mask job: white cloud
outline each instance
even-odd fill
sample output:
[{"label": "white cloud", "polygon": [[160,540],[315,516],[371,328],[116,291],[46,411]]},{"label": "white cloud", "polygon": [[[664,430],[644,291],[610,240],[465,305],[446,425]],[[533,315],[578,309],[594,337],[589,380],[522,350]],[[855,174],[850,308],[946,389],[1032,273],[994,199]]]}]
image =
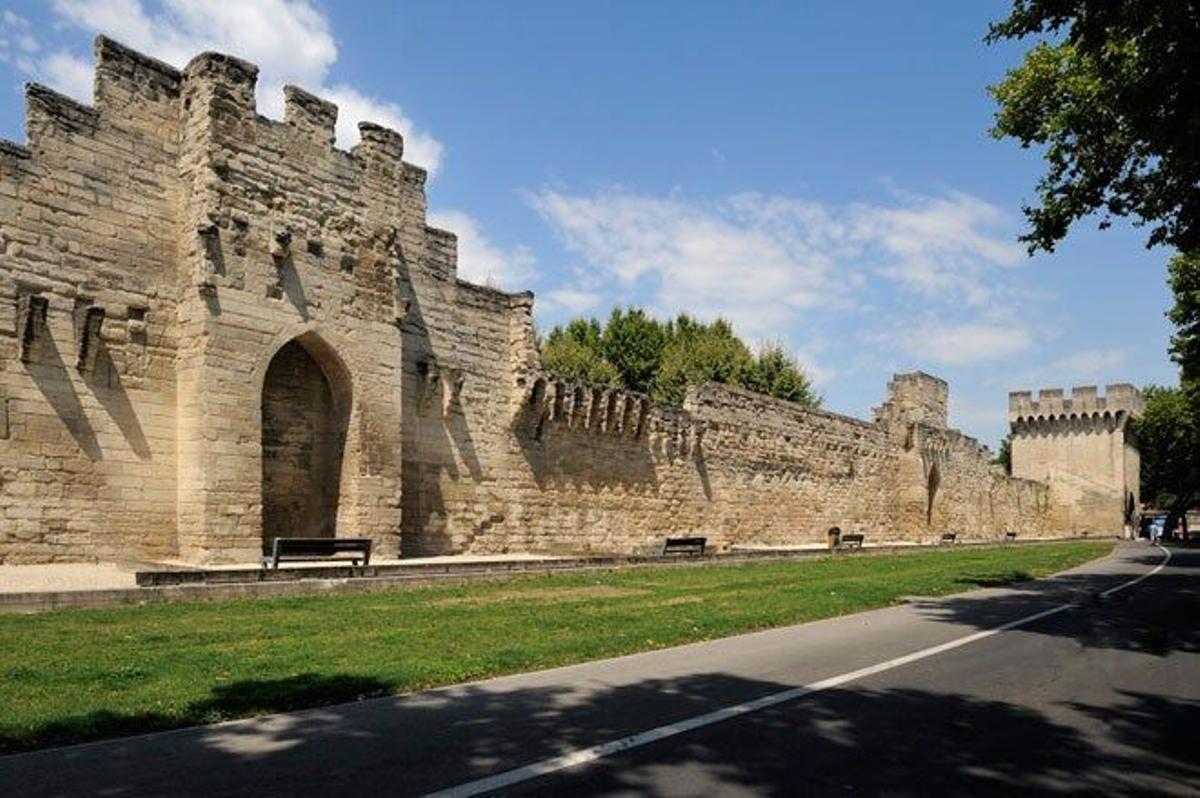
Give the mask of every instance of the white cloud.
[{"label": "white cloud", "polygon": [[573,288],[559,288],[548,292],[543,296],[539,296],[539,310],[562,311],[573,317],[582,315],[596,306],[601,301],[602,296],[599,292]]},{"label": "white cloud", "polygon": [[996,267],[1016,266],[1026,258],[1022,249],[1009,235],[989,232],[1006,224],[1008,218],[999,208],[964,192],[950,192],[939,197],[907,193],[897,195],[897,204],[832,206],[795,198],[749,194],[732,197],[731,204],[746,222],[768,226],[784,237],[802,236],[813,249],[831,254],[843,261],[851,260],[911,291],[933,297],[953,297],[981,306],[992,298],[989,278]]},{"label": "white cloud", "polygon": [[320,94],[337,105],[339,109],[336,131],[337,141],[343,147],[351,146],[358,138],[357,123],[366,120],[403,132],[405,145],[404,159],[434,171],[441,162],[445,149],[442,143],[429,134],[416,128],[398,105],[372,99],[343,83],[320,90]]},{"label": "white cloud", "polygon": [[1041,366],[1021,372],[1010,380],[1014,386],[1024,386],[1039,387],[1045,385],[1057,385],[1062,386],[1066,383],[1083,384],[1098,384],[1121,378],[1123,372],[1128,365],[1129,351],[1123,348],[1098,348],[1082,350],[1068,354]]},{"label": "white cloud", "polygon": [[298,82],[319,86],[337,57],[337,47],[326,19],[306,0],[243,0],[218,4],[204,0],[162,0],[152,8],[141,0],[54,0],[53,9],[62,21],[89,31],[100,32],[180,67],[200,51],[218,49],[258,63],[267,82]]},{"label": "white cloud", "polygon": [[[982,306],[989,297],[994,304],[996,274],[1022,261],[1023,255],[1005,235],[990,231],[1007,219],[997,208],[971,195],[955,192],[941,196],[899,195],[894,205],[831,205],[793,197],[746,193],[711,202],[688,201],[678,196],[653,197],[613,188],[587,196],[546,189],[530,195],[529,202],[560,236],[567,248],[581,256],[591,268],[609,273],[626,286],[649,280],[654,288],[654,310],[667,316],[683,309],[703,317],[725,316],[750,338],[767,337],[830,309],[848,309],[863,301],[870,280],[929,302],[944,302],[959,306]],[[1012,352],[1021,335],[1002,337],[990,325],[966,325],[959,355],[950,343],[923,346],[939,362],[964,362],[968,352]]]},{"label": "white cloud", "polygon": [[78,58],[65,51],[56,51],[43,60],[38,68],[50,85],[65,94],[85,103],[90,103],[92,99],[94,79],[94,69],[91,61]]},{"label": "white cloud", "polygon": [[657,282],[655,310],[666,315],[683,309],[703,317],[726,316],[751,336],[773,333],[794,313],[811,307],[837,292],[831,260],[794,236],[780,235],[766,226],[744,223],[727,203],[712,205],[688,203],[676,198],[654,198],[614,190],[589,197],[577,196],[546,190],[529,197],[532,205],[558,232],[568,249],[581,255],[591,266],[608,272],[627,284],[647,277]]},{"label": "white cloud", "polygon": [[28,20],[12,11],[5,8],[0,18],[5,26],[17,30],[28,30],[32,27]]},{"label": "white cloud", "polygon": [[446,229],[456,233],[458,240],[458,277],[479,284],[492,285],[508,289],[519,289],[536,275],[533,256],[527,248],[520,246],[508,251],[503,250],[495,245],[483,234],[474,218],[462,211],[448,210],[429,214],[428,223],[433,226]]},{"label": "white cloud", "polygon": [[960,323],[925,322],[895,340],[901,349],[910,355],[931,363],[944,366],[963,366],[990,360],[1001,359],[1028,349],[1032,344],[1031,336],[1022,325],[985,320]]},{"label": "white cloud", "polygon": [[9,10],[4,10],[0,15],[0,63],[13,63],[20,71],[30,73],[36,68],[32,57],[40,48],[40,43],[32,33],[32,26],[27,19]]},{"label": "white cloud", "polygon": [[[357,122],[367,120],[395,128],[406,136],[406,158],[435,173],[445,149],[433,136],[417,127],[397,104],[371,97],[343,84],[329,85],[329,73],[339,53],[328,19],[308,0],[243,0],[220,3],[198,0],[56,0],[51,5],[60,23],[91,32],[100,32],[180,68],[201,51],[214,50],[233,54],[259,65],[258,99],[260,112],[279,118],[283,111],[282,86],[291,82],[339,104],[338,145],[348,148],[358,141]],[[28,62],[25,70],[49,82],[52,86],[84,102],[91,102],[91,63],[68,50],[60,48],[36,63]],[[18,25],[5,13],[3,20],[11,29]],[[35,51],[39,44],[35,39],[19,46],[31,45]]]}]

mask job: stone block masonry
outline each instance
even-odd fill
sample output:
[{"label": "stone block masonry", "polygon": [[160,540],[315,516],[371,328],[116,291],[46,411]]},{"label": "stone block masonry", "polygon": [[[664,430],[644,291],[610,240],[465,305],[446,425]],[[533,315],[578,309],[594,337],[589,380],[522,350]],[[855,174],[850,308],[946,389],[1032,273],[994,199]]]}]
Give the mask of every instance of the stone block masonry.
[{"label": "stone block masonry", "polygon": [[1055,528],[1066,533],[1119,530],[1133,523],[1140,504],[1140,455],[1129,422],[1143,412],[1143,398],[1131,384],[1107,385],[1105,396],[1100,396],[1096,386],[1075,387],[1067,398],[1059,387],[1040,390],[1036,402],[1029,391],[1009,393],[1009,419],[1012,432],[1012,474],[1049,484],[1056,499],[1050,521]]},{"label": "stone block masonry", "polygon": [[693,390],[682,409],[658,406],[636,393],[562,381],[542,370],[533,332],[531,294],[501,292],[458,280],[456,237],[426,224],[425,171],[403,160],[403,137],[375,124],[361,123],[361,143],[348,152],[334,148],[335,106],[297,87],[286,87],[284,120],[265,119],[255,109],[256,66],[231,56],[205,52],[179,70],[98,37],[94,104],[86,107],[35,84],[26,89],[26,145],[0,142],[0,563],[180,558],[195,562],[254,560],[273,535],[369,536],[383,556],[527,551],[628,553],[646,550],[668,535],[706,534],[715,545],[819,543],[830,526],[861,530],[877,540],[928,540],[947,530],[979,538],[1055,533],[1055,490],[1043,481],[1009,478],[989,464],[986,450],[946,425],[947,385],[929,374],[897,374],[873,422],[860,421],[710,384]]}]

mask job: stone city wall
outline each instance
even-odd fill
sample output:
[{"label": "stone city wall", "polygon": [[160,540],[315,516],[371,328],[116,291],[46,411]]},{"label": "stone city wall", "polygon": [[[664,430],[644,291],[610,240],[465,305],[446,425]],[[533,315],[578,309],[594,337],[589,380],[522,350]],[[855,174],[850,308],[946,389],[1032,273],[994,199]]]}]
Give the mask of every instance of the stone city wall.
[{"label": "stone city wall", "polygon": [[[930,541],[949,531],[968,539],[1001,539],[1007,530],[1034,537],[1046,533],[1047,487],[1008,476],[991,464],[988,450],[957,431],[929,425],[928,406],[901,392],[892,396],[909,414],[871,423],[712,383],[691,391],[682,410],[652,404],[647,397],[622,390],[576,384],[535,372],[511,418],[508,448],[475,473],[456,460],[439,469],[425,463],[427,482],[410,490],[426,503],[420,516],[406,509],[405,551],[426,554],[469,551],[621,552],[654,550],[667,535],[705,535],[717,549],[737,545],[781,546],[824,542],[829,527],[865,532],[874,541]],[[899,376],[899,383],[926,388],[938,379],[919,374]],[[457,451],[474,451],[465,419],[459,427]]]},{"label": "stone city wall", "polygon": [[1049,532],[1046,485],[1006,477],[989,464],[986,450],[946,425],[947,385],[920,373],[897,375],[873,421],[861,421],[711,384],[694,389],[682,409],[658,406],[632,392],[566,383],[541,370],[532,324],[532,294],[500,292],[458,280],[456,236],[426,225],[425,171],[403,161],[403,139],[395,132],[364,122],[361,143],[349,152],[334,147],[336,107],[295,87],[286,87],[284,120],[265,119],[255,110],[256,67],[233,57],[205,52],[179,71],[102,37],[97,39],[95,101],[85,107],[36,84],[27,90],[27,145],[0,143],[0,562],[103,560],[251,561],[273,535],[369,536],[383,556],[506,551],[629,552],[654,547],[669,535],[706,534],[716,546],[821,543],[829,526],[860,530],[875,540],[927,540],[946,530],[980,538]]}]

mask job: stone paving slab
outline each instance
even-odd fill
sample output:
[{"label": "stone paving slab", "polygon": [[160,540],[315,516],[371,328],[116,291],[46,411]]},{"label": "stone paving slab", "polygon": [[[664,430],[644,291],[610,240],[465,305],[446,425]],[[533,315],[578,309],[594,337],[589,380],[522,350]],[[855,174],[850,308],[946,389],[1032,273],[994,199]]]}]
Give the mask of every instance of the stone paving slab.
[{"label": "stone paving slab", "polygon": [[66,592],[108,590],[136,587],[135,574],[136,566],[129,566],[112,563],[55,563],[49,564],[14,565],[0,565],[0,594],[40,592]]}]

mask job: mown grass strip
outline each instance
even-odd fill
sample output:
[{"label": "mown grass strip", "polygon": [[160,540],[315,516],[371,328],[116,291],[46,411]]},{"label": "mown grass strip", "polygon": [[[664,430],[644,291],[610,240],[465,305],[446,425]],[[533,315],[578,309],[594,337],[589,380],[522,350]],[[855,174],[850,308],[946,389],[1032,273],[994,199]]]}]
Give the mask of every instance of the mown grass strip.
[{"label": "mown grass strip", "polygon": [[822,618],[892,604],[909,594],[932,596],[1018,581],[1055,572],[1109,553],[1113,544],[1097,540],[1061,543],[691,568],[640,569],[516,578],[504,581],[365,594],[63,611],[31,616],[0,616],[0,751],[7,752],[328,704],[612,656]]}]

